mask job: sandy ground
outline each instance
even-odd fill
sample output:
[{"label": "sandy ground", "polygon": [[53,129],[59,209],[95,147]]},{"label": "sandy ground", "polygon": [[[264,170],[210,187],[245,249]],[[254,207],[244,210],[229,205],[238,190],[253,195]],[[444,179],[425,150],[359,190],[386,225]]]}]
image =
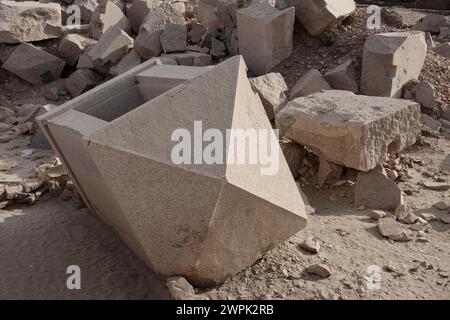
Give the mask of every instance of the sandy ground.
[{"label": "sandy ground", "polygon": [[[405,243],[391,242],[381,237],[376,230],[375,224],[367,218],[367,211],[356,208],[352,203],[352,187],[332,187],[319,192],[311,184],[304,189],[317,213],[309,216],[307,228],[268,254],[261,260],[216,288],[198,291],[201,296],[213,299],[438,299],[450,299],[450,226],[438,221],[431,222],[432,230],[427,236],[429,243],[413,241]],[[114,233],[111,228],[95,217],[85,208],[79,209],[71,202],[65,202],[57,197],[48,197],[31,206],[8,207],[8,211],[0,211],[0,299],[169,299],[168,292],[158,278]],[[433,204],[445,199],[450,200],[450,191],[442,192],[426,190],[418,183],[431,178],[424,177],[423,172],[447,168],[450,156],[450,141],[446,139],[426,139],[424,144],[412,148],[407,154],[418,156],[426,162],[426,166],[411,170],[412,179],[400,184],[401,188],[413,190],[413,196],[407,196],[405,200],[419,212],[430,212],[439,217],[450,213],[433,208]],[[20,151],[26,148],[27,138],[22,136],[6,144],[0,144],[1,154],[19,160],[19,164],[13,175],[24,177],[32,174],[32,169],[38,163],[47,159],[23,159]],[[66,284],[68,276],[66,270],[69,265],[78,265],[81,269],[81,290],[68,290]],[[305,273],[305,268],[317,262],[324,263],[332,269],[332,275],[325,280]],[[367,289],[367,268],[374,265],[381,269],[379,290]],[[310,254],[298,246],[308,235],[320,240],[321,249],[318,255]],[[398,269],[398,273],[389,272],[383,268],[388,265],[393,265]],[[433,266],[430,270],[422,266],[424,261]],[[441,175],[448,180],[449,175]]]}]

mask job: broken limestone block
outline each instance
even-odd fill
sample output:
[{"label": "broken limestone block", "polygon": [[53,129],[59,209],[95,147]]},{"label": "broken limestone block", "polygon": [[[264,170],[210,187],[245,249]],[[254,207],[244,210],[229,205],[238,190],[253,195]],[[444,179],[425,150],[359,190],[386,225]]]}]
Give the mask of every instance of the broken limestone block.
[{"label": "broken limestone block", "polygon": [[175,60],[179,65],[188,66],[198,66],[198,67],[211,65],[212,61],[212,58],[210,54],[201,53],[197,52],[186,52],[184,53],[175,53],[167,54],[163,56],[159,57],[159,59],[167,58],[171,58]]},{"label": "broken limestone block", "polygon": [[185,25],[175,24],[167,24],[161,34],[160,39],[162,48],[165,53],[181,51],[185,51],[187,46],[187,29]]},{"label": "broken limestone block", "polygon": [[288,89],[283,77],[280,73],[270,73],[265,75],[250,79],[250,82],[254,90],[260,97],[267,114],[267,115],[271,121],[275,118],[275,114],[283,108],[287,103],[287,98],[285,93]]},{"label": "broken limestone block", "polygon": [[34,85],[40,85],[48,83],[60,77],[61,74],[65,65],[65,61],[53,55],[35,47],[31,44],[23,43],[16,47],[2,67],[7,70],[15,74],[26,81]]},{"label": "broken limestone block", "polygon": [[174,300],[189,300],[194,298],[195,296],[195,292],[193,287],[185,278],[181,277],[169,277],[166,282],[166,285],[171,295]]},{"label": "broken limestone block", "polygon": [[199,43],[203,38],[207,30],[203,25],[195,21],[192,21],[190,25],[190,29],[188,33],[189,38],[192,43]]},{"label": "broken limestone block", "polygon": [[386,217],[387,215],[387,213],[383,211],[379,210],[372,210],[368,215],[372,220],[377,221],[381,219]]},{"label": "broken limestone block", "polygon": [[418,21],[412,28],[414,30],[433,33],[434,34],[439,34],[441,28],[450,26],[450,21],[446,16],[432,13],[427,15]]},{"label": "broken limestone block", "polygon": [[219,59],[225,57],[226,53],[226,47],[224,42],[219,40],[215,38],[212,38],[211,41],[211,48],[210,53],[212,57],[218,60]]},{"label": "broken limestone block", "polygon": [[436,53],[448,59],[450,59],[450,42],[446,42],[438,45],[434,48],[433,49]]},{"label": "broken limestone block", "polygon": [[427,81],[420,81],[414,88],[414,100],[418,102],[425,108],[431,109],[435,108],[437,104],[436,99],[435,93],[435,89],[433,85]]},{"label": "broken limestone block", "polygon": [[328,278],[331,274],[331,269],[327,266],[323,264],[319,263],[320,264],[311,265],[313,266],[308,267],[306,271],[309,273],[317,275],[323,278]]},{"label": "broken limestone block", "polygon": [[300,244],[300,247],[305,250],[315,254],[319,253],[320,249],[320,245],[319,241],[315,240],[311,237],[308,237],[307,239]]},{"label": "broken limestone block", "polygon": [[119,28],[115,27],[111,27],[106,33],[102,35],[98,42],[88,53],[88,55],[91,59],[93,63],[102,66],[108,63],[112,63],[113,64],[119,60],[128,53],[133,44],[133,39],[123,30]]},{"label": "broken limestone block", "polygon": [[70,77],[66,81],[66,87],[73,98],[93,88],[101,79],[99,75],[92,71],[88,69],[80,69],[72,73]]},{"label": "broken limestone block", "polygon": [[356,10],[356,5],[354,0],[285,0],[286,6],[294,6],[296,18],[302,23],[310,34],[314,36],[318,35],[327,29],[339,23]]},{"label": "broken limestone block", "polygon": [[[285,241],[305,226],[306,220],[305,207],[289,169],[279,151],[276,172],[260,170],[270,168],[265,164],[249,165],[220,161],[216,164],[196,164],[178,158],[184,151],[171,157],[179,142],[171,140],[176,129],[185,128],[188,132],[193,130],[194,120],[202,123],[205,128],[217,128],[225,138],[227,130],[235,128],[263,130],[278,142],[259,98],[253,91],[246,75],[246,67],[242,57],[236,56],[179,85],[154,99],[135,101],[139,96],[135,81],[139,66],[93,89],[90,94],[73,100],[41,122],[42,127],[50,129],[52,142],[64,156],[68,168],[76,178],[73,183],[82,183],[81,194],[94,203],[94,212],[114,226],[118,233],[155,272],[164,277],[176,275],[182,276],[195,286],[209,286],[220,282],[253,264],[271,249]],[[105,102],[105,96],[113,98]]]},{"label": "broken limestone block", "polygon": [[387,160],[389,152],[397,152],[415,143],[420,133],[420,104],[407,100],[376,97],[360,96],[347,91],[327,90],[304,97],[295,99],[276,115],[276,123],[281,135],[309,148],[320,157],[337,164],[363,171],[368,171]]},{"label": "broken limestone block", "polygon": [[117,65],[113,66],[110,70],[110,74],[114,75],[118,75],[123,73],[140,64],[141,63],[141,59],[140,57],[135,50],[131,50],[130,52],[121,59]]},{"label": "broken limestone block", "polygon": [[237,11],[237,26],[239,51],[243,56],[250,71],[257,75],[262,75],[267,73],[274,67],[291,55],[292,50],[295,9],[291,7],[283,10],[278,10],[266,3],[257,2],[246,8]]},{"label": "broken limestone block", "polygon": [[340,165],[335,164],[328,161],[322,158],[319,158],[320,162],[319,167],[317,178],[318,182],[318,188],[322,188],[327,180],[332,179],[339,179],[341,176],[343,171],[343,167]]},{"label": "broken limestone block", "polygon": [[289,93],[289,99],[291,100],[300,97],[306,96],[310,94],[315,93],[322,90],[328,90],[332,89],[325,79],[323,77],[321,73],[316,69],[312,69],[299,79]]},{"label": "broken limestone block", "polygon": [[301,169],[306,153],[306,149],[302,146],[295,143],[287,139],[283,138],[280,142],[280,146],[284,156],[294,178],[295,180],[299,175],[299,170]]},{"label": "broken limestone block", "polygon": [[402,204],[403,198],[401,190],[395,182],[389,179],[384,169],[380,166],[373,170],[366,172],[359,172],[355,188],[355,192],[354,201],[356,206],[360,206],[364,205],[366,208],[375,209],[383,209],[385,210],[390,209],[395,210],[398,206]]},{"label": "broken limestone block", "polygon": [[96,44],[97,41],[78,34],[68,34],[61,39],[58,49],[58,55],[63,59],[70,65],[74,65],[77,61],[79,57],[83,52],[85,48]]},{"label": "broken limestone block", "polygon": [[92,15],[99,4],[99,0],[76,0],[72,3],[80,8],[81,17],[81,21],[84,23],[88,24],[91,20]]},{"label": "broken limestone block", "polygon": [[100,39],[102,35],[108,31],[112,27],[120,28],[121,29],[128,33],[131,31],[131,27],[129,21],[118,6],[114,2],[110,0],[101,0],[99,4],[92,15],[91,20],[89,26],[89,32],[91,37],[95,39]]},{"label": "broken limestone block", "polygon": [[411,240],[407,233],[406,232],[401,226],[401,225],[392,218],[387,218],[380,220],[378,223],[377,228],[379,232],[383,237],[396,241],[406,242]]},{"label": "broken limestone block", "polygon": [[137,33],[139,32],[139,29],[142,23],[149,12],[155,9],[161,5],[163,1],[159,0],[135,0],[127,11],[126,13],[131,25],[132,29]]},{"label": "broken limestone block", "polygon": [[350,91],[354,93],[358,93],[359,89],[358,84],[356,80],[355,68],[352,59],[348,59],[348,60],[326,73],[324,77],[326,81],[333,89]]},{"label": "broken limestone block", "polygon": [[153,10],[151,10],[142,23],[140,27],[138,36],[135,40],[135,49],[142,58],[147,59],[161,55],[162,49],[160,37],[166,25],[171,24],[185,25],[185,17],[168,2],[164,2],[162,5]]},{"label": "broken limestone block", "polygon": [[369,36],[365,44],[364,49],[362,63],[361,88],[361,93],[371,96],[400,97],[402,93],[402,86],[412,79],[417,79],[423,67],[427,50],[424,32],[415,32],[387,33],[378,34]]},{"label": "broken limestone block", "polygon": [[58,28],[52,28],[48,25],[61,26],[61,8],[60,4],[54,3],[42,3],[31,1],[18,2],[1,0],[0,3],[0,43],[16,43],[37,41],[54,38],[58,38],[61,34]]}]

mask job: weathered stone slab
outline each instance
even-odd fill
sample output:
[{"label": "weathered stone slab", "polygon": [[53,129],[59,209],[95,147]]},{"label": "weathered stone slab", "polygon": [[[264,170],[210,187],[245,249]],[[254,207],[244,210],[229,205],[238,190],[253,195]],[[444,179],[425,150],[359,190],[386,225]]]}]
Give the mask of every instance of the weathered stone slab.
[{"label": "weathered stone slab", "polygon": [[116,27],[121,29],[128,33],[132,30],[128,19],[121,10],[113,1],[109,0],[101,0],[95,10],[92,14],[91,20],[89,26],[91,38],[98,39],[112,27]]},{"label": "weathered stone slab", "polygon": [[427,46],[424,33],[419,31],[414,32],[390,33],[377,34],[369,36],[365,44],[363,56],[361,82],[361,93],[372,96],[400,97],[402,93],[402,86],[411,80],[417,79],[422,69],[425,59],[427,50]]},{"label": "weathered stone slab", "polygon": [[59,56],[63,59],[70,65],[74,65],[77,61],[79,57],[83,52],[85,48],[96,44],[97,41],[78,34],[69,34],[62,38],[58,48],[58,52]]},{"label": "weathered stone slab", "polygon": [[237,27],[239,51],[243,56],[250,71],[257,75],[262,75],[268,73],[271,69],[290,56],[292,49],[294,20],[295,8],[289,8],[282,10],[278,10],[266,3],[256,2],[248,7],[237,11]]},{"label": "weathered stone slab", "polygon": [[338,90],[345,90],[350,91],[354,93],[358,93],[359,89],[358,84],[356,80],[356,73],[354,65],[352,59],[348,59],[348,60],[344,62],[337,67],[333,69],[326,73],[324,77],[326,81],[333,89]]},{"label": "weathered stone slab", "polygon": [[185,17],[168,2],[164,2],[162,5],[151,11],[149,13],[145,18],[140,27],[138,36],[135,40],[135,49],[143,59],[147,59],[161,55],[162,49],[160,38],[161,34],[167,24],[178,24],[182,25],[185,24]]},{"label": "weathered stone slab", "polygon": [[165,27],[160,37],[161,44],[162,48],[165,53],[181,51],[185,51],[187,46],[187,29],[185,25],[175,24],[169,24],[165,26]]},{"label": "weathered stone slab", "polygon": [[357,207],[362,206],[372,209],[394,210],[402,203],[403,199],[401,190],[395,182],[389,179],[384,169],[380,166],[368,172],[359,172],[355,189],[355,204]]},{"label": "weathered stone slab", "polygon": [[306,96],[317,92],[323,90],[330,90],[332,89],[325,79],[323,77],[321,73],[316,69],[312,69],[304,75],[295,83],[294,87],[290,90],[289,95],[290,100],[300,97]]},{"label": "weathered stone slab", "polygon": [[133,44],[133,39],[123,30],[119,28],[115,27],[111,27],[106,33],[102,35],[97,44],[88,52],[88,56],[90,57],[94,64],[102,66],[108,63],[115,63],[128,53]]},{"label": "weathered stone slab", "polygon": [[331,162],[363,171],[369,171],[386,160],[388,152],[397,152],[415,143],[417,138],[420,134],[420,104],[407,100],[375,97],[360,96],[347,91],[328,90],[293,100],[282,110],[276,115],[276,123],[281,135],[309,148],[319,156]]},{"label": "weathered stone slab", "polygon": [[142,23],[149,12],[155,9],[161,5],[163,1],[157,0],[135,0],[132,4],[126,13],[131,25],[133,30],[137,33],[139,32],[139,29]]},{"label": "weathered stone slab", "polygon": [[52,81],[60,77],[61,74],[65,65],[65,61],[53,55],[35,47],[33,45],[24,43],[16,47],[4,64],[1,66],[5,69],[15,74],[33,85],[41,85]]},{"label": "weathered stone slab", "polygon": [[227,129],[265,129],[275,137],[260,100],[251,88],[242,57],[233,57],[204,73],[147,102],[142,98],[136,88],[135,75],[146,70],[138,66],[62,106],[39,120],[55,145],[77,186],[82,186],[81,193],[91,208],[108,223],[112,224],[119,234],[147,264],[163,277],[182,276],[195,286],[209,286],[221,282],[257,261],[266,252],[289,238],[305,226],[306,218],[304,204],[288,166],[280,153],[279,169],[271,175],[260,175],[263,165],[217,164],[174,164],[170,154],[177,143],[170,140],[174,130],[181,128],[192,129],[194,121],[202,121],[204,129],[215,128],[225,134]]},{"label": "weathered stone slab", "polygon": [[268,116],[271,121],[275,118],[275,114],[279,111],[286,105],[288,101],[285,93],[288,89],[286,84],[282,75],[278,73],[272,73],[250,79],[251,84],[253,89],[257,92],[262,102]]},{"label": "weathered stone slab", "polygon": [[31,1],[20,2],[1,0],[0,3],[0,43],[4,42],[9,43],[15,43],[37,41],[54,38],[58,38],[61,34],[59,29],[49,27],[49,24],[56,26],[61,26],[61,8],[60,4],[54,3],[42,3]]},{"label": "weathered stone slab", "polygon": [[296,11],[295,10],[296,17],[306,28],[311,35],[315,36],[320,34],[327,29],[337,24],[356,10],[356,6],[355,1],[351,0],[283,0],[284,7],[290,6],[294,6]]}]

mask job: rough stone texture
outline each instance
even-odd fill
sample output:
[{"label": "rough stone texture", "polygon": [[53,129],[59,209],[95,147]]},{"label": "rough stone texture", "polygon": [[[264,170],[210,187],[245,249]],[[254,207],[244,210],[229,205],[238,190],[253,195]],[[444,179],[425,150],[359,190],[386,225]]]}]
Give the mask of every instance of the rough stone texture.
[{"label": "rough stone texture", "polygon": [[129,52],[130,48],[133,44],[133,39],[126,32],[119,28],[115,27],[111,27],[106,33],[102,35],[97,44],[88,52],[88,56],[90,57],[94,64],[103,65],[110,63],[114,63],[121,59],[125,55]]},{"label": "rough stone texture", "polygon": [[93,88],[101,79],[99,75],[92,71],[88,69],[79,69],[74,72],[66,81],[66,88],[73,98]]},{"label": "rough stone texture", "polygon": [[447,42],[440,44],[436,46],[433,50],[440,55],[448,59],[450,59],[450,42]]},{"label": "rough stone texture", "polygon": [[422,81],[417,84],[414,88],[414,93],[415,101],[419,102],[420,103],[422,107],[426,108],[431,109],[435,108],[437,104],[436,102],[435,91],[434,86],[430,83],[426,81]]},{"label": "rough stone texture", "polygon": [[216,28],[236,27],[236,10],[240,8],[244,5],[245,1],[237,0],[200,0],[198,4],[197,15],[198,20],[205,26],[211,28]]},{"label": "rough stone texture", "polygon": [[387,218],[380,220],[378,223],[377,228],[379,232],[382,236],[392,240],[394,241],[398,241],[402,242],[409,241],[411,240],[407,234],[403,229],[400,224],[395,221],[395,219],[391,218]]},{"label": "rough stone texture", "polygon": [[109,28],[114,26],[123,30],[126,32],[131,32],[131,27],[129,21],[118,6],[110,0],[102,0],[97,7],[92,15],[91,20],[89,26],[89,30],[91,37],[95,39],[99,39]]},{"label": "rough stone texture", "polygon": [[[184,164],[174,165],[170,153],[178,143],[171,140],[172,133],[179,128],[192,129],[194,120],[202,121],[204,129],[217,128],[225,135],[225,130],[232,128],[268,130],[276,139],[259,98],[252,90],[246,74],[246,67],[241,57],[233,57],[204,73],[149,101],[132,101],[140,96],[135,88],[135,74],[144,71],[138,66],[62,106],[40,121],[45,131],[50,130],[52,142],[57,148],[76,185],[81,185],[80,192],[99,217],[113,225],[121,237],[162,277],[182,276],[195,286],[209,286],[221,282],[257,261],[266,252],[295,234],[305,226],[306,218],[303,201],[286,163],[280,153],[279,170],[273,175],[261,175],[260,169],[267,166],[259,165]],[[104,100],[114,92],[114,99]],[[150,67],[150,61],[142,65]]]},{"label": "rough stone texture", "polygon": [[61,74],[65,65],[64,60],[52,55],[29,44],[24,43],[16,47],[4,64],[1,66],[5,69],[15,74],[33,85],[41,85],[52,81],[60,77]]},{"label": "rough stone texture", "polygon": [[328,161],[320,157],[319,162],[319,168],[317,176],[318,188],[322,188],[327,180],[332,179],[339,179],[342,174],[343,170],[343,166],[335,164]]},{"label": "rough stone texture", "polygon": [[266,3],[257,2],[246,8],[237,11],[237,26],[239,51],[243,56],[250,71],[257,75],[262,75],[268,73],[271,69],[290,56],[292,49],[294,20],[295,8],[289,8],[282,10],[278,10]]},{"label": "rough stone texture", "polygon": [[362,67],[361,84],[361,92],[366,95],[375,96],[400,97],[402,93],[402,86],[412,79],[417,79],[422,69],[426,57],[427,47],[424,32],[417,31],[417,32],[387,33],[372,35],[367,39],[364,48]]},{"label": "rough stone texture", "polygon": [[166,282],[166,285],[171,295],[174,300],[189,300],[194,298],[195,296],[195,292],[193,287],[192,286],[185,278],[181,277],[169,277]]},{"label": "rough stone texture", "polygon": [[121,59],[117,65],[113,66],[110,70],[110,74],[114,75],[118,75],[123,73],[140,64],[141,63],[141,59],[140,57],[135,50],[131,50],[130,52]]},{"label": "rough stone texture", "polygon": [[415,143],[417,138],[420,134],[420,105],[408,100],[363,96],[359,96],[347,91],[328,90],[293,100],[282,110],[276,115],[276,123],[281,135],[309,148],[319,156],[331,162],[363,171],[368,171],[387,160],[387,152],[397,152]]},{"label": "rough stone texture", "polygon": [[331,274],[331,269],[327,266],[323,264],[319,263],[311,266],[307,268],[307,272],[313,274],[317,275],[323,278],[328,278]]},{"label": "rough stone texture", "polygon": [[337,24],[356,10],[356,6],[355,1],[351,0],[283,0],[284,7],[290,6],[294,6],[296,18],[303,24],[311,35],[315,36],[320,34],[328,28]]},{"label": "rough stone texture", "polygon": [[76,0],[72,3],[80,8],[81,17],[81,21],[88,24],[90,23],[92,15],[99,4],[99,0]]},{"label": "rough stone texture", "polygon": [[202,53],[194,52],[187,52],[183,53],[175,53],[167,54],[159,58],[171,58],[175,60],[179,65],[190,66],[207,66],[211,65],[212,61],[212,59],[211,55]]},{"label": "rough stone texture", "polygon": [[439,34],[441,28],[450,26],[450,20],[446,17],[442,15],[432,13],[427,15],[420,20],[417,24],[412,27],[413,30],[415,30],[437,34]]},{"label": "rough stone texture", "polygon": [[332,89],[325,79],[323,77],[321,73],[316,69],[312,69],[298,80],[290,91],[289,94],[289,99],[291,100],[296,98],[306,96],[319,91],[324,90],[328,90]]},{"label": "rough stone texture", "polygon": [[306,154],[306,149],[302,146],[295,143],[287,139],[283,138],[280,142],[280,146],[284,156],[294,178],[295,180],[299,175],[299,171],[302,167],[304,158]]},{"label": "rough stone texture", "polygon": [[50,24],[56,27],[61,26],[61,8],[60,4],[52,3],[48,4],[30,1],[21,2],[0,0],[0,43],[4,42],[9,43],[15,43],[37,41],[54,38],[58,38],[61,34],[58,28],[52,28],[48,26]]},{"label": "rough stone texture", "polygon": [[182,25],[185,24],[184,16],[169,3],[165,3],[149,12],[141,25],[138,36],[135,40],[135,49],[143,59],[147,59],[161,55],[162,49],[160,37],[166,25],[171,24],[178,24]]},{"label": "rough stone texture", "polygon": [[389,209],[394,210],[402,203],[403,199],[401,190],[395,182],[389,179],[384,169],[380,166],[373,170],[366,172],[359,172],[355,189],[355,204],[357,207],[362,206],[372,209],[381,209],[385,210]]},{"label": "rough stone texture", "polygon": [[268,116],[271,121],[275,118],[275,114],[283,108],[287,103],[287,98],[285,93],[288,89],[286,84],[282,75],[278,73],[272,73],[261,76],[249,79],[253,89],[257,92],[262,102]]},{"label": "rough stone texture", "polygon": [[169,24],[165,26],[165,27],[160,37],[161,44],[162,48],[165,53],[181,51],[185,51],[187,46],[187,29],[185,25],[175,24]]},{"label": "rough stone texture", "polygon": [[201,41],[207,30],[203,25],[199,23],[194,21],[195,22],[191,22],[191,27],[189,32],[188,35],[192,43],[198,43]]},{"label": "rough stone texture", "polygon": [[340,90],[345,90],[350,91],[354,93],[358,93],[359,89],[358,84],[356,80],[356,74],[354,65],[352,59],[348,59],[348,60],[338,66],[334,69],[326,73],[324,77],[326,81],[333,89]]},{"label": "rough stone texture", "polygon": [[58,49],[58,55],[63,59],[70,65],[74,65],[77,61],[79,57],[83,52],[86,47],[94,45],[98,42],[97,41],[78,34],[68,34],[61,39]]},{"label": "rough stone texture", "polygon": [[128,9],[126,13],[131,25],[132,29],[137,33],[139,32],[139,29],[142,23],[149,12],[155,9],[161,5],[163,1],[157,0],[137,0],[132,3],[132,6]]}]

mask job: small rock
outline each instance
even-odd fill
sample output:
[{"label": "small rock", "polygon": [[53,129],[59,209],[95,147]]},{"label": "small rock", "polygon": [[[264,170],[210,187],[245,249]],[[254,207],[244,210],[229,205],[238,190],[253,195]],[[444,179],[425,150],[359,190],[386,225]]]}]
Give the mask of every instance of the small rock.
[{"label": "small rock", "polygon": [[312,69],[297,81],[293,88],[289,91],[289,99],[292,100],[298,97],[302,97],[323,90],[330,90],[332,89],[323,77],[321,73],[316,69]]},{"label": "small rock", "polygon": [[372,220],[377,221],[387,216],[387,213],[383,211],[379,210],[372,210],[368,215]]},{"label": "small rock", "polygon": [[183,277],[171,277],[166,280],[166,285],[171,295],[174,300],[190,300],[194,298],[195,296],[195,292],[193,286]]},{"label": "small rock", "polygon": [[0,171],[7,171],[16,167],[17,166],[17,162],[15,160],[11,159],[0,159]]},{"label": "small rock", "polygon": [[409,237],[404,229],[393,219],[387,218],[388,219],[383,219],[379,221],[377,227],[379,232],[382,236],[392,240],[395,241],[403,241],[403,242],[412,240]]},{"label": "small rock", "polygon": [[305,250],[315,254],[319,253],[320,247],[320,246],[319,242],[315,240],[311,237],[308,237],[307,239],[300,244],[300,247]]},{"label": "small rock", "polygon": [[437,203],[432,206],[436,207],[438,210],[445,211],[450,209],[450,202],[446,201],[441,201]]},{"label": "small rock", "polygon": [[327,266],[323,264],[319,263],[311,266],[307,268],[307,272],[313,274],[317,275],[323,278],[328,278],[331,274],[332,273],[330,268]]},{"label": "small rock", "polygon": [[450,189],[450,184],[446,183],[430,182],[426,181],[428,182],[423,182],[422,185],[426,188],[435,191],[446,191]]},{"label": "small rock", "polygon": [[437,219],[437,218],[434,214],[428,213],[420,213],[420,217],[429,222],[432,221],[438,220]]}]

